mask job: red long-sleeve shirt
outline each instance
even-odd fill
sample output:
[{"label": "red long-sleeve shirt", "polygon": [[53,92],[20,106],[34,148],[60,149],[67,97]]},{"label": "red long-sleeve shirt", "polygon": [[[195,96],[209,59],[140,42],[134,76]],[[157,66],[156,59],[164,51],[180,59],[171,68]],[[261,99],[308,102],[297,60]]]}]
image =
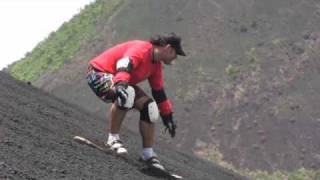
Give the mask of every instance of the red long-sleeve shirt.
[{"label": "red long-sleeve shirt", "polygon": [[[147,79],[148,79],[151,88],[156,91],[164,89],[163,88],[164,81],[163,83],[162,61],[157,61],[153,62],[153,47],[151,43],[146,41],[137,40],[133,40],[123,43],[119,44],[105,51],[101,54],[94,58],[89,62],[93,67],[101,71],[110,73],[114,75],[113,82],[116,83],[122,81],[128,82],[130,85],[134,85]],[[124,71],[117,71],[116,66],[117,62],[124,57],[129,57],[131,62],[132,68],[130,72]],[[160,114],[165,115],[172,113],[172,105],[170,100],[167,99],[158,104],[160,110]]]}]

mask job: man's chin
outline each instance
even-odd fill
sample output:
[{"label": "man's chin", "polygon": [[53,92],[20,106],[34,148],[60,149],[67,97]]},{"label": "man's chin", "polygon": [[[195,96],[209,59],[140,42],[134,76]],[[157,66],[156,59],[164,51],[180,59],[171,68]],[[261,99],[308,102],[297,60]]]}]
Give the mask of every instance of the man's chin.
[{"label": "man's chin", "polygon": [[174,65],[175,63],[175,61],[170,61],[172,62],[164,62],[164,64],[169,65]]}]

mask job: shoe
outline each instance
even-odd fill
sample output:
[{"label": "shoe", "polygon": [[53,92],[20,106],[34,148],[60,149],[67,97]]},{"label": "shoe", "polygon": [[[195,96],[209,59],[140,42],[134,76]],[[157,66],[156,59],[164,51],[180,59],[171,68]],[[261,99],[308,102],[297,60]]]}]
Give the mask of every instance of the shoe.
[{"label": "shoe", "polygon": [[128,153],[127,149],[123,146],[123,144],[121,140],[115,140],[110,143],[106,143],[106,147],[107,146],[114,152],[118,155],[121,156],[126,156]]},{"label": "shoe", "polygon": [[145,160],[144,161],[142,157],[141,159],[150,169],[162,172],[166,171],[166,170],[162,164],[160,162],[156,156],[153,156],[149,158]]}]

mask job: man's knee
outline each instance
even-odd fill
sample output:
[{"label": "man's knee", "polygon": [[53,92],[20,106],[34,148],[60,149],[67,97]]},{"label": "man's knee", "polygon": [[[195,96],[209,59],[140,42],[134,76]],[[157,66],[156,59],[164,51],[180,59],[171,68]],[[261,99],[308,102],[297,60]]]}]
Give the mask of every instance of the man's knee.
[{"label": "man's knee", "polygon": [[127,98],[123,99],[124,97],[122,96],[118,96],[117,99],[117,103],[120,109],[130,109],[134,106],[135,92],[134,88],[133,87],[129,85],[127,88],[121,90],[121,94],[122,93],[126,95],[126,97]]},{"label": "man's knee", "polygon": [[156,102],[150,99],[144,103],[143,107],[140,111],[140,120],[145,121],[149,123],[155,123],[159,118],[159,111]]}]

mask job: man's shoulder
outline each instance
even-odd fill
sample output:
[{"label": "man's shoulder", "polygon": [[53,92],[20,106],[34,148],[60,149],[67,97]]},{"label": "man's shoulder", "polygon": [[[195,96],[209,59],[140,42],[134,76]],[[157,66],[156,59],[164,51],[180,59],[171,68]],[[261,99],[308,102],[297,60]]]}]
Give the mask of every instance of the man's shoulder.
[{"label": "man's shoulder", "polygon": [[126,43],[132,46],[138,47],[137,46],[139,47],[140,46],[148,48],[151,48],[152,46],[152,44],[150,42],[142,40],[129,40],[131,41],[127,41]]},{"label": "man's shoulder", "polygon": [[152,44],[150,42],[141,40],[132,40],[127,42],[127,55],[131,55],[134,56],[142,58],[140,59],[150,58],[150,53],[152,49]]}]

